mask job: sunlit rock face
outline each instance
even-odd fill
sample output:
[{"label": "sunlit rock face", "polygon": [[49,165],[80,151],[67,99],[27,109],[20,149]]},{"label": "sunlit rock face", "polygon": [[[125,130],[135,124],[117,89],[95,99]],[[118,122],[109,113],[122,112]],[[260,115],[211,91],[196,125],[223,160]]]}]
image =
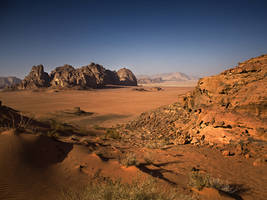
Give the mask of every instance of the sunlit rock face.
[{"label": "sunlit rock face", "polygon": [[125,127],[129,130],[140,131],[143,136],[151,138],[163,138],[175,144],[184,144],[188,143],[197,144],[222,144],[220,145],[239,143],[243,141],[249,142],[251,138],[259,140],[267,140],[267,54],[262,56],[254,58],[238,64],[235,68],[229,69],[217,75],[200,79],[195,89],[187,94],[179,96],[178,101],[174,104],[156,109],[156,110],[144,113]]}]

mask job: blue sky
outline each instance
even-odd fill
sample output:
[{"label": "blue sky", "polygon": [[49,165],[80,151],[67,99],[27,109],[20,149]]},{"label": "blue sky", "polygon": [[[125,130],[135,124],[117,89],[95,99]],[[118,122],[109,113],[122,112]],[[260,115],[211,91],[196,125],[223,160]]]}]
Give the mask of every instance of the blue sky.
[{"label": "blue sky", "polygon": [[0,0],[0,76],[14,75],[23,78],[30,70],[32,65],[43,64],[49,73],[53,68],[67,63],[77,67],[94,62],[101,64],[107,68],[116,70],[122,67],[127,67],[137,74],[150,74],[166,72],[182,72],[192,75],[203,76],[215,74],[235,65],[240,61],[267,53],[267,1],[261,0],[184,1],[152,0],[135,1],[121,0],[98,0],[55,1]]}]

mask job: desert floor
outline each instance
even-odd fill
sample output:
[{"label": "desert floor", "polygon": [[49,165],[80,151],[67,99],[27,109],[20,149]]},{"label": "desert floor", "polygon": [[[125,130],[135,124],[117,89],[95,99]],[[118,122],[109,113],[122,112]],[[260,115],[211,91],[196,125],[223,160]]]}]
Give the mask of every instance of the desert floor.
[{"label": "desert floor", "polygon": [[[98,127],[112,127],[126,122],[133,119],[142,113],[164,105],[175,103],[179,94],[183,94],[193,89],[192,87],[165,87],[160,92],[147,87],[147,91],[138,91],[131,87],[127,88],[103,89],[87,91],[57,90],[48,90],[5,92],[0,92],[0,98],[3,104],[35,118],[40,120],[53,119],[79,126],[85,129],[95,130],[93,134],[81,136],[60,137],[56,140],[47,137],[29,134],[13,135],[10,130],[0,134],[0,199],[67,199],[61,196],[65,190],[80,191],[87,185],[89,179],[93,178],[96,174],[113,179],[120,179],[124,182],[130,182],[134,179],[144,179],[155,178],[159,180],[158,190],[162,190],[163,186],[177,188],[183,199],[192,195],[192,191],[188,184],[188,175],[194,167],[216,178],[240,186],[240,193],[230,196],[218,194],[211,189],[195,195],[194,199],[228,199],[263,200],[267,198],[267,190],[266,186],[267,178],[266,168],[261,166],[257,167],[253,166],[253,158],[248,159],[238,156],[224,157],[221,151],[207,147],[199,147],[190,145],[170,146],[158,149],[144,148],[138,148],[117,139],[103,139],[104,130]],[[134,153],[140,165],[126,167],[121,164],[120,158],[130,153]],[[87,114],[76,117],[69,113],[77,106]],[[74,197],[69,199],[79,199]]]},{"label": "desert floor", "polygon": [[[79,125],[91,126],[96,125],[110,126],[125,122],[133,119],[143,112],[151,110],[161,106],[170,104],[176,101],[179,94],[183,94],[193,89],[192,87],[167,87],[160,91],[137,91],[130,87],[128,88],[103,89],[87,91],[67,90],[63,91],[57,90],[37,90],[29,91],[7,92],[0,93],[0,98],[5,105],[38,118],[43,117],[57,117],[62,120],[62,116],[60,113],[75,107],[80,107],[81,110],[91,113],[91,116],[83,117],[76,119]],[[73,118],[71,120],[73,123]]]}]

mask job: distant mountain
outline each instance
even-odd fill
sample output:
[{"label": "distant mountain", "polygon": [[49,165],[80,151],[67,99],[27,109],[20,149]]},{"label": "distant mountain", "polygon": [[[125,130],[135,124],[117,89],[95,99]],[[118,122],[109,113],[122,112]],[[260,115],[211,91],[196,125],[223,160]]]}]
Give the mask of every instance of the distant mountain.
[{"label": "distant mountain", "polygon": [[10,87],[8,86],[10,86],[19,84],[21,81],[19,78],[15,77],[0,77],[0,88]]},{"label": "distant mountain", "polygon": [[137,76],[138,82],[139,84],[154,83],[159,83],[171,81],[183,81],[198,80],[198,77],[192,76],[190,76],[186,74],[179,72],[174,72],[172,73],[164,73],[152,75],[151,76],[145,75],[141,75]]}]

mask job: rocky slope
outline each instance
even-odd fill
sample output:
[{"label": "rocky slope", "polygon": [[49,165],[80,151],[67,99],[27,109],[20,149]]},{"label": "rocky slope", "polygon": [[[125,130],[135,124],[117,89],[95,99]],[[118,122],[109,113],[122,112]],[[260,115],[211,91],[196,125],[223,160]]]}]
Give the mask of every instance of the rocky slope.
[{"label": "rocky slope", "polygon": [[[245,140],[248,143],[252,141],[267,141],[267,69],[267,54],[262,56],[248,60],[240,64],[236,67],[225,71],[218,75],[200,79],[196,88],[191,92],[185,95],[179,97],[179,102],[168,106],[162,107],[150,112],[144,113],[137,119],[126,125],[123,129],[130,141],[132,133],[136,135],[145,143],[152,139],[156,141],[163,141],[167,143],[182,144],[190,143],[201,145],[222,145],[243,144]],[[244,150],[243,146],[239,149]]]},{"label": "rocky slope", "polygon": [[18,87],[20,89],[26,89],[45,88],[49,87],[70,88],[78,88],[82,89],[91,88],[100,88],[104,86],[109,84],[116,85],[122,85],[137,86],[137,81],[135,76],[129,69],[123,68],[117,72],[108,70],[98,64],[92,63],[89,65],[85,66],[76,69],[70,65],[66,65],[56,68],[49,74],[44,71],[43,65],[33,66],[31,72],[29,73]]},{"label": "rocky slope", "polygon": [[22,81],[18,78],[14,77],[0,77],[0,88],[11,87],[16,85],[20,83]]}]

